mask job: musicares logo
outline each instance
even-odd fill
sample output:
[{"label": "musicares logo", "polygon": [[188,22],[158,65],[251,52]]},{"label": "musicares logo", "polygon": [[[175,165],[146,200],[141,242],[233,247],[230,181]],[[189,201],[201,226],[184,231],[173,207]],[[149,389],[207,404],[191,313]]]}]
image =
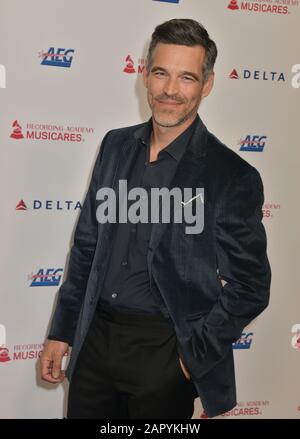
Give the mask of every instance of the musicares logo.
[{"label": "musicares logo", "polygon": [[14,120],[12,124],[12,131],[9,137],[15,140],[25,139],[30,140],[37,140],[72,142],[85,142],[86,136],[94,133],[94,128],[90,127],[76,126],[69,125],[65,126],[58,124],[28,122],[25,124],[24,133],[22,127],[18,120]]},{"label": "musicares logo", "polygon": [[231,11],[254,12],[277,14],[280,15],[286,15],[291,13],[291,8],[299,6],[300,3],[299,0],[250,0],[244,1],[232,0],[228,3],[227,8]]}]

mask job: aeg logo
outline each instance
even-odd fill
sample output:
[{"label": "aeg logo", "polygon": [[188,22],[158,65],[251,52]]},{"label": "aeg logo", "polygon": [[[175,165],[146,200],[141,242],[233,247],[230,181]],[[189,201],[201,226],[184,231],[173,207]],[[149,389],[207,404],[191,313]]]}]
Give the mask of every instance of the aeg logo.
[{"label": "aeg logo", "polygon": [[48,52],[41,51],[39,54],[39,57],[43,58],[41,65],[53,66],[70,68],[73,58],[74,57],[69,55],[74,53],[74,49],[70,49],[60,48],[55,49],[54,47],[50,47],[48,51]]}]

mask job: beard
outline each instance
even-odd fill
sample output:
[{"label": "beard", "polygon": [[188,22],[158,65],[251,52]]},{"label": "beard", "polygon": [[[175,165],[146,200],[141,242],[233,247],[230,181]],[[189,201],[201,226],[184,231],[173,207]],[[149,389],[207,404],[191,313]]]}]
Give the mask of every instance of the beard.
[{"label": "beard", "polygon": [[[182,112],[177,115],[171,112],[159,110],[155,110],[155,105],[150,105],[152,112],[152,117],[158,126],[165,127],[176,127],[181,125],[197,113],[200,102],[193,107],[187,111]],[[164,101],[173,101],[179,104],[186,103],[183,99],[175,98],[171,98],[168,96],[159,96],[154,99],[163,102]]]}]

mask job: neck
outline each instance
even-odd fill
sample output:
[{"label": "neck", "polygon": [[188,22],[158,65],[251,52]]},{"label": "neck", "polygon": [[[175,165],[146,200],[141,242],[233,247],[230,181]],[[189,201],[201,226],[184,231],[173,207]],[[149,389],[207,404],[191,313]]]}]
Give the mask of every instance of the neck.
[{"label": "neck", "polygon": [[151,141],[151,149],[153,155],[158,155],[159,152],[169,144],[189,127],[194,121],[197,115],[196,113],[195,116],[189,119],[182,124],[178,126],[172,127],[163,127],[157,124],[153,118],[152,119],[153,129]]}]

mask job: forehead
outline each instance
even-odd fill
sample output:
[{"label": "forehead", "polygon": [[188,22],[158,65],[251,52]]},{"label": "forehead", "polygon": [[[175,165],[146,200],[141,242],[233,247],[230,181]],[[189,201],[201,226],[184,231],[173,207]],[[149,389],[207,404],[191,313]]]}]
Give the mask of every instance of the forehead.
[{"label": "forehead", "polygon": [[202,46],[198,45],[190,47],[190,46],[172,44],[158,43],[153,52],[152,59],[152,66],[158,66],[166,68],[177,68],[181,70],[192,70],[199,71],[201,70],[205,55],[205,50]]}]

